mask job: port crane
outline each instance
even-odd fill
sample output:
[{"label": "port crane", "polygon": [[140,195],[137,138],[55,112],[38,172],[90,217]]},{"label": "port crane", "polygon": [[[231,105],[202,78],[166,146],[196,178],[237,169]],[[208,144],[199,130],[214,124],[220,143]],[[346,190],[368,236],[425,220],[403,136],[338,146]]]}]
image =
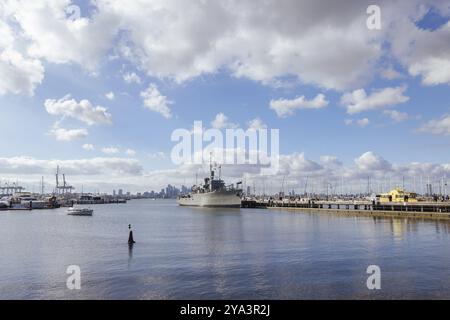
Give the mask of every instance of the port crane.
[{"label": "port crane", "polygon": [[55,177],[56,179],[56,192],[57,194],[61,194],[72,193],[72,190],[75,188],[72,186],[67,184],[66,181],[65,175],[63,172],[62,176],[63,180],[63,185],[60,185],[59,180],[59,174],[60,176],[59,170],[59,166],[57,166],[57,169]]}]

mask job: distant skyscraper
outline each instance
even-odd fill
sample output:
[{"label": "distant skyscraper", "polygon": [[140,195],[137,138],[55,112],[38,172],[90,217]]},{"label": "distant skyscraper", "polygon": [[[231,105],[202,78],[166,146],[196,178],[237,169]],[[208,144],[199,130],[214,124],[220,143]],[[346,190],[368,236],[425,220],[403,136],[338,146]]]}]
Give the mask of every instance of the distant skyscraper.
[{"label": "distant skyscraper", "polygon": [[123,190],[121,189],[118,190],[118,195],[121,196],[123,195]]}]

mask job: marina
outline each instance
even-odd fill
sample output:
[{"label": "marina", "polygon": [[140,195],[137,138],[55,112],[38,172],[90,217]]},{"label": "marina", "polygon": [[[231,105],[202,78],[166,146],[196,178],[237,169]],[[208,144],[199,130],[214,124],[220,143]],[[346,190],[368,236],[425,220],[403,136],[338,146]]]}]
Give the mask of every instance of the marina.
[{"label": "marina", "polygon": [[[27,192],[25,187],[20,186],[18,182],[12,183],[5,183],[0,188],[0,211],[30,210],[49,209],[54,209],[62,207],[72,207],[76,205],[106,204],[111,203],[121,204],[126,203],[129,199],[120,196],[104,194],[78,193],[74,192],[75,188],[67,183],[65,174],[60,172],[59,166],[57,165],[55,177],[56,184],[54,190],[50,193],[44,193],[44,179],[42,176],[41,185],[41,193]],[[62,175],[62,185],[60,180]]]}]

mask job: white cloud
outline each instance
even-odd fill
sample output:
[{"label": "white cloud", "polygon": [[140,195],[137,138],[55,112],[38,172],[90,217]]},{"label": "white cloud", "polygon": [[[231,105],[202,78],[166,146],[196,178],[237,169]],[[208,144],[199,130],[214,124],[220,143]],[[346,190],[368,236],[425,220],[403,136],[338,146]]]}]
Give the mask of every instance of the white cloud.
[{"label": "white cloud", "polygon": [[329,103],[323,94],[318,94],[315,98],[311,100],[307,100],[303,95],[292,100],[286,99],[279,99],[270,101],[270,108],[274,110],[279,117],[286,117],[294,114],[295,109],[318,109],[326,107]]},{"label": "white cloud", "polygon": [[130,156],[134,156],[136,155],[136,151],[132,149],[127,149],[125,152],[126,155]]},{"label": "white cloud", "polygon": [[[305,83],[316,84],[322,87],[340,89],[360,84],[372,70],[375,61],[382,53],[380,41],[376,41],[379,33],[370,32],[365,25],[367,4],[353,2],[343,3],[286,1],[281,5],[273,1],[258,3],[233,0],[225,2],[173,1],[132,2],[125,6],[119,1],[110,1],[102,0],[97,2],[101,13],[119,18],[123,29],[128,31],[123,42],[121,50],[123,56],[136,64],[149,75],[161,78],[171,78],[178,82],[182,82],[204,74],[214,73],[221,69],[226,69],[238,77],[245,77],[266,83],[287,75],[292,75]],[[324,48],[339,48],[339,50],[324,50]]]},{"label": "white cloud", "polygon": [[354,91],[350,93],[345,93],[341,98],[341,104],[345,105],[347,109],[347,114],[354,114],[366,111],[380,109],[396,105],[407,102],[410,98],[404,95],[404,91],[406,90],[406,86],[401,86],[399,87],[390,88],[390,87],[374,91],[368,96],[364,89],[359,89]]},{"label": "white cloud", "polygon": [[94,144],[83,144],[82,148],[85,150],[90,151],[94,150],[95,149],[93,145]]},{"label": "white cloud", "polygon": [[[422,75],[422,83],[427,85],[450,84],[450,58],[446,57],[440,58],[432,56],[424,59],[418,62],[413,63],[409,68],[410,74],[414,76]],[[449,30],[447,38],[450,37],[450,32]],[[450,55],[450,47],[448,50]]]},{"label": "white cloud", "polygon": [[118,32],[119,20],[115,16],[98,13],[92,13],[90,17],[86,17],[87,12],[81,10],[81,16],[77,17],[67,10],[72,1],[66,0],[46,0],[42,1],[9,1],[4,4],[6,10],[20,27],[24,37],[30,41],[27,50],[30,55],[37,58],[42,58],[53,63],[76,63],[92,71],[96,68],[101,58],[105,55],[111,44],[113,37]]},{"label": "white cloud", "polygon": [[[375,192],[383,192],[396,185],[406,177],[406,187],[411,190],[412,182],[412,177],[416,177],[418,188],[421,175],[425,179],[429,176],[432,181],[437,181],[446,175],[450,175],[450,163],[420,163],[416,162],[400,164],[392,164],[380,156],[370,151],[356,158],[354,164],[343,165],[341,161],[333,156],[320,156],[320,164],[313,160],[308,159],[303,153],[280,155],[280,170],[277,176],[260,176],[258,167],[242,165],[223,166],[222,175],[227,183],[241,181],[244,175],[247,185],[255,185],[259,193],[265,184],[266,193],[275,193],[280,191],[280,187],[284,184],[285,192],[293,189],[297,192],[303,192],[307,183],[307,191],[317,193],[326,192],[326,184],[330,183],[333,187],[334,192],[340,191],[340,184],[343,183],[344,192],[366,192],[368,177],[370,177],[371,187]],[[141,191],[154,189],[158,190],[168,184],[177,185],[195,183],[195,173],[198,172],[200,178],[208,174],[207,166],[184,165],[176,168],[143,172],[142,166],[136,159],[108,157],[102,158],[62,160],[54,159],[38,159],[27,157],[14,157],[10,158],[0,158],[0,173],[3,178],[15,180],[18,176],[21,182],[29,180],[31,186],[43,175],[53,176],[57,164],[68,175],[70,183],[78,187],[82,185],[101,189],[109,192],[118,186],[127,186],[130,190]],[[165,157],[163,153],[155,153],[154,157],[160,158]]]},{"label": "white cloud", "polygon": [[50,130],[50,134],[54,136],[58,141],[72,141],[72,140],[84,138],[88,136],[88,130],[84,128],[74,129],[68,129],[60,128],[56,123],[53,128]]},{"label": "white cloud", "polygon": [[[443,11],[449,9],[435,0],[414,0],[407,3],[381,0],[379,4],[383,9],[383,25],[390,26],[376,32],[366,29],[366,9],[370,2],[358,1],[338,2],[285,0],[281,5],[274,1],[266,1],[262,3],[237,1],[214,2],[173,0],[135,1],[124,6],[121,1],[99,0],[93,2],[93,10],[83,7],[80,16],[73,19],[67,10],[71,0],[44,0],[40,1],[8,1],[3,3],[0,17],[4,25],[12,25],[17,32],[13,37],[0,26],[0,47],[10,46],[11,38],[20,38],[20,44],[15,45],[17,63],[11,64],[11,58],[0,60],[0,71],[4,74],[16,75],[21,86],[0,82],[0,91],[16,93],[30,93],[42,81],[43,71],[41,60],[59,64],[75,63],[93,72],[98,68],[99,61],[107,55],[125,57],[139,70],[153,77],[172,79],[181,82],[203,75],[226,70],[236,77],[244,77],[264,83],[274,83],[287,76],[303,83],[329,89],[350,90],[370,82],[384,54],[398,59],[411,75],[421,77],[424,84],[431,85],[450,83],[450,60],[449,23],[434,31],[419,29],[415,24],[432,4]],[[398,76],[392,68],[381,75],[391,79]],[[137,81],[133,75],[130,81]]]},{"label": "white cloud", "polygon": [[114,92],[111,91],[107,93],[106,92],[105,97],[109,100],[113,100],[115,99],[115,95]]},{"label": "white cloud", "polygon": [[118,148],[114,147],[105,147],[101,149],[102,152],[106,154],[115,154],[119,153],[120,150]]},{"label": "white cloud", "polygon": [[[393,1],[380,0],[379,4],[383,9],[383,25],[388,27],[376,32],[366,29],[366,9],[370,2],[358,1],[338,2],[285,0],[281,5],[274,1],[259,3],[234,0],[216,3],[212,2],[175,0],[136,1],[123,6],[122,1],[100,0],[93,2],[93,10],[83,7],[80,16],[73,19],[67,10],[71,0],[44,0],[40,1],[9,1],[2,3],[0,15],[3,25],[12,25],[17,32],[13,35],[0,25],[0,49],[15,50],[16,62],[11,64],[11,52],[0,60],[0,72],[18,77],[19,86],[0,81],[0,91],[16,93],[30,93],[42,81],[43,71],[41,60],[59,64],[75,63],[93,72],[98,68],[99,61],[107,55],[125,57],[139,70],[153,77],[172,79],[181,82],[203,75],[226,70],[236,77],[244,77],[264,83],[274,83],[287,76],[303,83],[329,89],[350,90],[369,83],[384,55],[396,58],[411,75],[421,77],[424,84],[431,85],[450,83],[450,23],[432,31],[418,28],[415,23],[424,16],[431,3],[446,16],[449,8],[435,0]],[[398,74],[392,69],[381,74],[387,78],[397,78]],[[14,38],[20,40],[19,44],[10,45]]]},{"label": "white cloud", "polygon": [[396,110],[384,110],[383,113],[384,114],[388,116],[393,120],[396,122],[400,122],[405,121],[409,119],[409,115],[408,114],[404,112],[400,112]]},{"label": "white cloud", "polygon": [[392,67],[391,67],[381,70],[380,75],[384,78],[388,80],[393,80],[403,78],[403,75]]},{"label": "white cloud", "polygon": [[370,122],[368,118],[364,118],[362,119],[356,120],[356,124],[361,127],[365,127],[365,126],[369,125]]},{"label": "white cloud", "polygon": [[364,118],[355,120],[351,119],[345,119],[344,124],[345,122],[345,125],[349,126],[354,124],[360,127],[364,127],[370,124],[370,120],[367,118]]},{"label": "white cloud", "polygon": [[13,157],[11,158],[0,158],[0,172],[4,173],[23,174],[53,174],[57,166],[61,166],[66,174],[73,175],[88,175],[111,174],[115,174],[120,175],[124,174],[129,175],[138,175],[142,174],[142,166],[136,160],[127,158],[109,158],[76,159],[70,160],[42,159],[37,159],[30,157]]},{"label": "white cloud", "polygon": [[422,125],[419,129],[420,132],[424,132],[433,134],[438,135],[450,135],[450,115],[446,114],[447,115],[443,115],[440,119],[434,119],[429,121]]},{"label": "white cloud", "polygon": [[89,125],[100,124],[112,124],[112,117],[110,113],[108,113],[107,109],[101,106],[94,107],[89,100],[84,99],[78,102],[74,99],[71,99],[71,95],[67,95],[62,98],[58,100],[52,99],[47,99],[44,104],[45,107],[48,113],[52,115],[56,115],[65,117],[69,117],[77,119]]},{"label": "white cloud", "polygon": [[38,60],[25,58],[23,55],[16,51],[9,49],[2,51],[0,47],[0,95],[3,95],[7,93],[22,94],[32,96],[37,85],[41,83],[44,77],[44,69],[41,62]]},{"label": "white cloud", "polygon": [[342,162],[335,156],[325,155],[320,157],[320,161],[327,165],[340,166],[342,166]]},{"label": "white cloud", "polygon": [[160,151],[161,152],[149,153],[148,152],[147,156],[152,159],[165,158],[166,158],[166,154],[165,153]]},{"label": "white cloud", "polygon": [[212,128],[218,129],[229,128],[237,128],[238,126],[237,124],[230,122],[228,117],[223,113],[218,113],[215,117],[213,121],[211,123]]},{"label": "white cloud", "polygon": [[312,172],[317,171],[322,169],[322,166],[316,162],[313,161],[306,158],[304,153],[294,153],[290,155],[280,155],[280,174],[304,174],[308,172]]},{"label": "white cloud", "polygon": [[450,84],[450,22],[446,23],[436,30],[427,30],[417,26],[415,22],[420,21],[427,12],[432,9],[439,13],[444,17],[448,17],[449,13],[448,3],[445,1],[438,2],[424,1],[423,2],[432,2],[432,6],[422,3],[420,11],[413,16],[404,16],[393,24],[393,29],[391,35],[391,52],[403,65],[408,71],[410,75],[420,77],[424,85],[429,85]]},{"label": "white cloud", "polygon": [[391,164],[387,161],[378,155],[377,155],[371,151],[368,151],[359,157],[355,159],[355,162],[357,166],[360,170],[367,171],[389,171],[391,168]]},{"label": "white cloud", "polygon": [[41,83],[44,77],[44,68],[41,62],[37,59],[31,58],[17,50],[16,39],[17,35],[13,31],[6,23],[2,21],[2,9],[0,6],[0,92],[0,96],[8,93],[17,94],[22,94],[32,96],[37,85]]},{"label": "white cloud", "polygon": [[133,73],[125,73],[123,76],[123,78],[125,82],[131,84],[129,83],[134,83],[141,84],[141,79],[136,73],[132,72]]},{"label": "white cloud", "polygon": [[263,129],[267,128],[267,125],[259,118],[255,118],[247,122],[248,129],[254,130]]},{"label": "white cloud", "polygon": [[143,100],[144,106],[149,109],[160,114],[165,118],[169,118],[172,116],[171,111],[169,106],[175,102],[168,100],[166,96],[162,95],[155,84],[150,84],[145,91],[141,91],[140,95]]}]

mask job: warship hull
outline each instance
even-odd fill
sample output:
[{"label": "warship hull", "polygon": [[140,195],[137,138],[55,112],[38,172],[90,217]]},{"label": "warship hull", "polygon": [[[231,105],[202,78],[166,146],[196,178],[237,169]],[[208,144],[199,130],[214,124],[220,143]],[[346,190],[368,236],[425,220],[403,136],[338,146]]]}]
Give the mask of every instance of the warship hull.
[{"label": "warship hull", "polygon": [[203,193],[190,193],[189,195],[178,198],[177,201],[180,206],[208,207],[216,207],[241,208],[241,198],[239,194],[235,191],[224,191],[220,190],[220,191],[207,192]]}]

